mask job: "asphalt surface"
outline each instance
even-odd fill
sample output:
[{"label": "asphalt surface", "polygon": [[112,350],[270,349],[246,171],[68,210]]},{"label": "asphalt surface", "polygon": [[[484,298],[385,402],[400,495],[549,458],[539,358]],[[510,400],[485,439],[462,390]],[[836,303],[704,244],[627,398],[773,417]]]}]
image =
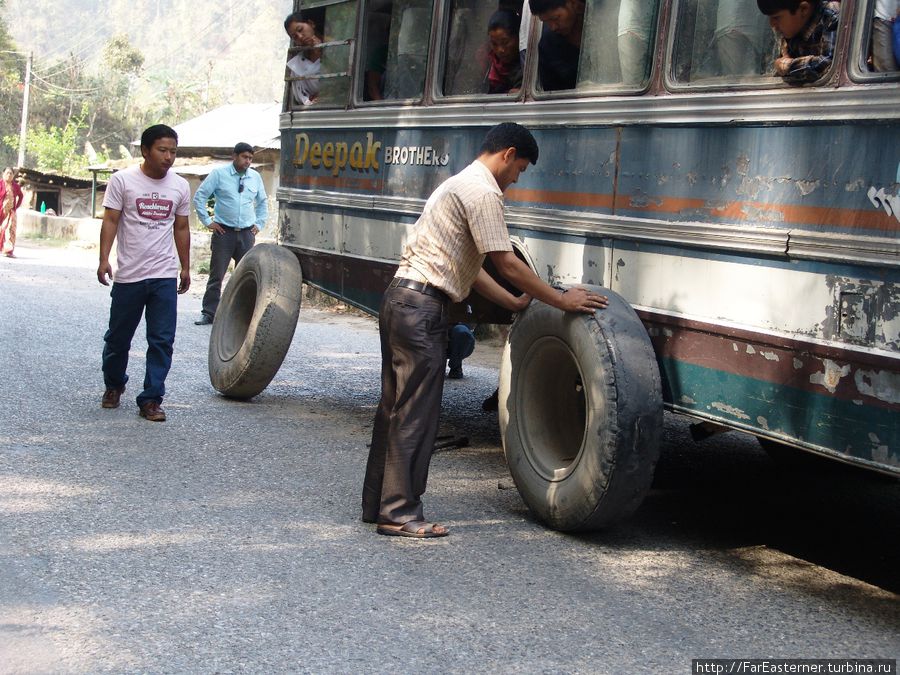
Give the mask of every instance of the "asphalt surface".
[{"label": "asphalt surface", "polygon": [[378,536],[359,520],[359,496],[378,387],[379,359],[376,325],[369,319],[304,307],[290,354],[269,389],[248,404],[222,399],[208,383],[206,360],[209,327],[196,327],[203,278],[181,299],[173,368],[167,382],[165,424],[140,419],[133,398],[144,371],[142,327],[132,349],[131,385],[119,410],[101,410],[100,353],[110,299],[94,277],[94,254],[24,243],[17,259],[0,262],[0,673],[373,672],[690,673],[692,657],[898,658],[900,641],[900,487],[895,481],[831,465],[786,470],[760,451],[754,440],[732,432],[694,445],[683,420],[667,418],[665,446],[651,493],[635,517],[603,533],[573,537],[549,531],[534,521],[508,481],[494,416],[481,412],[480,403],[496,386],[495,346],[479,345],[463,380],[447,382],[441,433],[470,438],[471,446],[434,455],[425,514],[451,527],[451,537],[426,542]]}]

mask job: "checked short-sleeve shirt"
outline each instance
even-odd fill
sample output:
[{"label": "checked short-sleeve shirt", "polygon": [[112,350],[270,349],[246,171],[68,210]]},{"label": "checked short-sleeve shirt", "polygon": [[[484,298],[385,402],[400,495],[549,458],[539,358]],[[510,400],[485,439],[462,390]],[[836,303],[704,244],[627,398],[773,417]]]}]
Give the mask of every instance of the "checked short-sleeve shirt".
[{"label": "checked short-sleeve shirt", "polygon": [[513,250],[504,218],[502,193],[493,175],[481,161],[475,160],[472,164],[440,185],[430,197],[403,250],[397,276],[425,282],[442,290],[455,302],[460,302],[468,295],[487,254],[491,252]]}]

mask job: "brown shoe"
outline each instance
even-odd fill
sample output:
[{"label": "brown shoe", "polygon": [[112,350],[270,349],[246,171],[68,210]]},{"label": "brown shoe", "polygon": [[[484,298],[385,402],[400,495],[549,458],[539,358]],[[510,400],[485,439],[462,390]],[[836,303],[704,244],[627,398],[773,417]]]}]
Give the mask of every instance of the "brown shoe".
[{"label": "brown shoe", "polygon": [[120,404],[120,400],[121,394],[125,391],[125,387],[120,388],[107,388],[103,395],[101,404],[102,408],[118,408]]},{"label": "brown shoe", "polygon": [[165,413],[158,403],[154,401],[149,401],[140,406],[139,415],[149,421],[160,422],[166,421],[166,417]]}]

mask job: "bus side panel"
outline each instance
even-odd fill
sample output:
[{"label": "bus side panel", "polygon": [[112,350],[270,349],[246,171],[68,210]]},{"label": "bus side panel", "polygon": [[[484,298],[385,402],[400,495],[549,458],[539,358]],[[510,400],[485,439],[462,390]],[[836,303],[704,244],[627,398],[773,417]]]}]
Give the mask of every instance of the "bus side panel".
[{"label": "bus side panel", "polygon": [[675,322],[650,312],[641,312],[656,352],[663,380],[664,398],[672,409],[853,461],[857,460],[886,471],[900,472],[900,372],[895,361],[875,360],[871,363],[859,363],[852,354],[829,354],[809,343],[785,341],[775,346],[770,336],[745,333],[733,337],[710,333],[711,328],[721,334],[721,328],[690,322]]},{"label": "bus side panel", "polygon": [[639,127],[623,129],[620,156],[620,170],[615,207],[617,215],[661,218],[674,221],[691,221],[794,228],[809,231],[895,236],[900,232],[900,216],[887,199],[879,200],[877,194],[897,196],[899,151],[895,140],[900,134],[900,127],[883,125],[836,126],[667,128]]}]

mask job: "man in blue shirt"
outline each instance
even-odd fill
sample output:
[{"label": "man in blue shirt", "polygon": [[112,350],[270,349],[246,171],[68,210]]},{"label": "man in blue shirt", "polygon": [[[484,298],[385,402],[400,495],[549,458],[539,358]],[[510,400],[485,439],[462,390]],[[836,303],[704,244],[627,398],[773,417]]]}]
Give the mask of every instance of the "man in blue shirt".
[{"label": "man in blue shirt", "polygon": [[[222,282],[231,259],[237,264],[255,242],[255,236],[264,226],[267,219],[267,197],[260,174],[250,167],[253,157],[253,147],[242,142],[235,145],[231,164],[214,169],[201,184],[193,198],[193,205],[201,222],[212,230],[210,268],[208,281],[202,304],[202,315],[195,325],[207,325],[212,324],[220,299]],[[211,220],[207,211],[207,202],[211,195],[215,197],[214,216]]]}]

